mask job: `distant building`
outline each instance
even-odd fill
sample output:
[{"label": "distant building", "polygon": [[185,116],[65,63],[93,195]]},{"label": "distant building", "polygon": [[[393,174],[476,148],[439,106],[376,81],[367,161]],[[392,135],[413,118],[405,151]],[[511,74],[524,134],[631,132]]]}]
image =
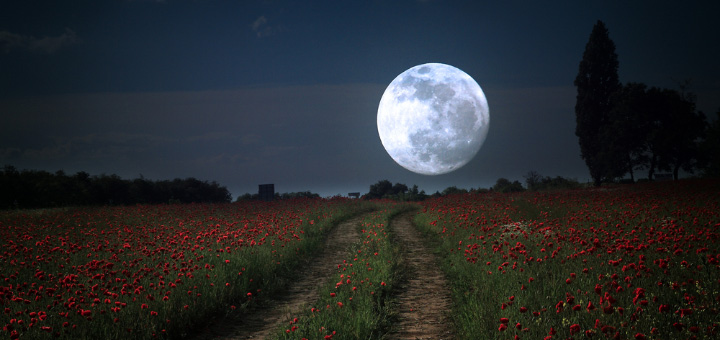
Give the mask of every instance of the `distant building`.
[{"label": "distant building", "polygon": [[347,196],[354,198],[358,198],[360,197],[360,193],[358,192],[351,192],[347,194],[349,195]]},{"label": "distant building", "polygon": [[259,187],[258,195],[260,200],[265,201],[272,201],[274,198],[275,193],[274,188],[274,184],[260,184]]}]

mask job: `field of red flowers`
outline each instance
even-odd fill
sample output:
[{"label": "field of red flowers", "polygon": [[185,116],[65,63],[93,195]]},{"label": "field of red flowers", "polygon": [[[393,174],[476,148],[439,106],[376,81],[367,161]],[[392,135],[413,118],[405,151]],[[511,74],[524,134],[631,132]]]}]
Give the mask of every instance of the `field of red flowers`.
[{"label": "field of red flowers", "polygon": [[457,339],[578,339],[586,337],[624,339],[720,339],[720,181],[690,180],[547,192],[463,194],[430,199],[417,205],[337,199],[294,200],[269,203],[197,204],[0,212],[0,313],[4,339],[50,339],[185,338],[217,315],[239,313],[284,289],[298,264],[317,251],[331,226],[361,212],[376,210],[359,227],[360,239],[337,264],[337,271],[307,310],[277,331],[276,338],[382,338],[395,316],[393,291],[403,273],[401,247],[393,243],[393,215],[416,208],[415,223],[435,252],[451,287],[454,332]]},{"label": "field of red flowers", "polygon": [[0,216],[0,321],[3,326],[2,338],[116,339],[121,338],[179,338],[221,310],[241,310],[256,299],[277,289],[294,264],[317,247],[329,225],[358,212],[362,205],[346,200],[295,200],[269,203],[197,204],[3,212]]},{"label": "field of red flowers", "polygon": [[538,193],[459,195],[430,200],[423,203],[424,208],[416,217],[417,225],[437,248],[452,286],[454,303],[453,316],[458,338],[475,339],[577,339],[587,337],[622,339],[720,339],[720,232],[720,182],[706,180],[640,184],[602,188]]}]

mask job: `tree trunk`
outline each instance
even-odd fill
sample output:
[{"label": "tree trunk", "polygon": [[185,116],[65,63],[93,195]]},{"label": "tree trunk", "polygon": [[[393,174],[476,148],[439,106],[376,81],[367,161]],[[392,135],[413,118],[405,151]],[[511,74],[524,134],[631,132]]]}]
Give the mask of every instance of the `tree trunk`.
[{"label": "tree trunk", "polygon": [[650,167],[649,165],[648,179],[649,181],[653,181],[653,177],[655,169],[657,157],[653,152],[653,154],[651,158]]},{"label": "tree trunk", "polygon": [[673,169],[673,180],[676,181],[677,181],[679,176],[678,176],[680,165],[679,167],[679,163],[675,165]]}]

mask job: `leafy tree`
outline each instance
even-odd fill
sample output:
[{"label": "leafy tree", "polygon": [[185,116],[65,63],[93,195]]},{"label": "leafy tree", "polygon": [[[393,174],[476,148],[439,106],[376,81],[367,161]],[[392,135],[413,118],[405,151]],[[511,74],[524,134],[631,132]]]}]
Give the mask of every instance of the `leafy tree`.
[{"label": "leafy tree", "polygon": [[505,178],[499,178],[496,182],[492,189],[496,192],[508,193],[513,192],[520,192],[525,191],[521,184],[518,180],[511,182]]},{"label": "leafy tree", "polygon": [[368,194],[364,195],[364,199],[371,199],[386,198],[403,201],[420,201],[425,199],[428,197],[424,191],[419,191],[417,185],[414,185],[410,190],[405,184],[399,183],[393,184],[387,180],[382,180],[377,183],[370,186],[370,190]]},{"label": "leafy tree", "polygon": [[602,151],[604,146],[602,138],[602,132],[610,122],[609,115],[612,105],[611,99],[621,87],[618,76],[618,62],[614,43],[609,37],[608,31],[603,22],[599,20],[594,26],[584,52],[574,84],[577,88],[577,93],[575,110],[576,114],[576,133],[578,137],[582,157],[585,161],[595,185],[600,185],[603,179],[614,171],[610,155],[603,155]]},{"label": "leafy tree", "polygon": [[450,186],[442,191],[441,195],[444,196],[450,195],[453,194],[464,194],[469,192],[465,189],[460,189],[455,186]]},{"label": "leafy tree", "polygon": [[699,139],[702,135],[706,124],[704,114],[695,111],[693,96],[684,92],[653,87],[648,89],[646,85],[638,83],[629,83],[616,93],[614,100],[614,106],[611,112],[611,123],[604,128],[601,139],[606,145],[600,152],[600,157],[606,157],[605,161],[616,166],[609,167],[608,178],[620,177],[629,172],[634,182],[634,170],[647,170],[651,181],[656,170],[671,171],[677,180],[679,168],[692,173],[699,155]]},{"label": "leafy tree", "polygon": [[246,194],[240,195],[236,198],[236,202],[247,200],[258,200],[259,198],[259,194],[257,193],[252,194],[248,193],[244,193]]},{"label": "leafy tree", "polygon": [[692,172],[699,154],[699,139],[702,135],[706,124],[704,114],[695,111],[694,103],[677,91],[653,87],[647,90],[645,104],[645,120],[648,127],[644,136],[646,157],[645,167],[648,171],[648,179],[652,180],[656,170],[672,171],[675,179],[677,179],[679,169]]},{"label": "leafy tree", "polygon": [[673,172],[673,180],[678,180],[679,169],[692,173],[697,165],[700,149],[700,141],[707,125],[706,118],[703,113],[695,110],[695,104],[692,96],[685,95],[681,92],[673,90],[664,90],[663,95],[665,99],[663,132],[664,142],[659,156],[658,165],[659,169]]},{"label": "leafy tree", "polygon": [[419,190],[417,185],[413,185],[413,186],[408,192],[406,196],[406,200],[409,201],[420,201],[425,200],[428,196],[425,192],[424,190]]},{"label": "leafy tree", "polygon": [[700,156],[699,160],[703,176],[708,177],[720,177],[720,109],[717,110],[715,120],[707,126],[705,137],[700,146]]},{"label": "leafy tree", "polygon": [[374,199],[381,198],[387,194],[391,193],[393,186],[391,182],[387,180],[381,180],[376,183],[371,185],[368,194],[364,198],[370,199]]},{"label": "leafy tree", "polygon": [[283,199],[302,198],[319,198],[320,196],[319,194],[310,192],[311,191],[305,191],[301,192],[294,192],[284,193],[279,195],[279,198]]},{"label": "leafy tree", "polygon": [[553,178],[548,176],[543,178],[539,186],[543,189],[568,189],[579,188],[580,184],[577,180],[573,179],[568,179],[561,176],[557,176]]},{"label": "leafy tree", "polygon": [[617,177],[621,177],[629,173],[631,182],[635,181],[634,171],[645,169],[649,159],[646,153],[648,136],[651,130],[651,119],[652,115],[648,113],[648,102],[647,85],[640,83],[628,83],[617,92],[613,101],[614,105],[610,113],[610,122],[602,132],[602,139],[605,143],[605,150],[603,151],[609,162],[615,165],[606,177],[609,181]]},{"label": "leafy tree", "polygon": [[557,176],[553,178],[548,176],[543,177],[535,171],[530,171],[527,175],[523,176],[526,178],[526,185],[528,186],[528,190],[534,191],[543,190],[566,189],[570,189],[577,188],[581,186],[577,180],[573,179],[568,179],[561,176]]},{"label": "leafy tree", "polygon": [[524,176],[527,188],[532,191],[538,190],[542,177],[537,171],[531,170]]},{"label": "leafy tree", "polygon": [[228,202],[232,199],[229,191],[215,182],[210,183],[192,178],[153,182],[141,178],[130,181],[123,179],[116,175],[109,175],[91,176],[85,172],[79,172],[70,177],[62,171],[52,173],[45,171],[19,171],[11,166],[5,166],[0,173],[0,208],[32,208],[69,206],[116,204],[148,204],[167,203],[171,201],[188,203],[193,202]]},{"label": "leafy tree", "polygon": [[393,195],[398,195],[406,193],[408,191],[408,187],[405,184],[397,183],[395,184],[394,184],[390,193]]}]

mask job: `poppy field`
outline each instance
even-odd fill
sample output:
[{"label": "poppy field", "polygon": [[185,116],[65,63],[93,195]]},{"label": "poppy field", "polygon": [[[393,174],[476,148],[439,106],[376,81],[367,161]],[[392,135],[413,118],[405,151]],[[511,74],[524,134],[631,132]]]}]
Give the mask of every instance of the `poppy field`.
[{"label": "poppy field", "polygon": [[225,204],[203,204],[115,207],[5,212],[0,219],[0,310],[2,314],[3,338],[41,339],[46,338],[75,339],[170,338],[186,337],[190,331],[220,313],[244,309],[256,299],[272,294],[286,283],[296,263],[316,250],[327,230],[339,221],[369,208],[373,204],[352,202],[342,199],[318,200],[301,199],[270,203],[256,202]]},{"label": "poppy field", "polygon": [[159,339],[197,338],[198,330],[224,318],[241,321],[243,313],[252,313],[300,279],[297,268],[320,252],[333,228],[357,216],[357,239],[340,258],[325,259],[333,272],[300,310],[291,312],[289,321],[272,327],[272,339],[379,339],[387,336],[399,319],[396,297],[408,276],[406,251],[393,226],[394,219],[411,217],[431,256],[447,278],[452,304],[449,313],[455,339],[714,339],[720,337],[720,181],[688,180],[542,192],[454,194],[412,204],[386,200],[298,199],[265,202],[249,201],[227,204],[146,205],[0,212],[0,310],[3,338],[16,339]]},{"label": "poppy field", "polygon": [[452,313],[458,338],[507,339],[570,339],[593,338],[632,339],[717,339],[720,335],[720,247],[718,243],[720,222],[720,187],[718,182],[705,180],[657,183],[566,191],[510,194],[457,195],[423,202],[423,211],[416,216],[416,225],[435,246],[448,279],[451,283],[454,307]]}]

